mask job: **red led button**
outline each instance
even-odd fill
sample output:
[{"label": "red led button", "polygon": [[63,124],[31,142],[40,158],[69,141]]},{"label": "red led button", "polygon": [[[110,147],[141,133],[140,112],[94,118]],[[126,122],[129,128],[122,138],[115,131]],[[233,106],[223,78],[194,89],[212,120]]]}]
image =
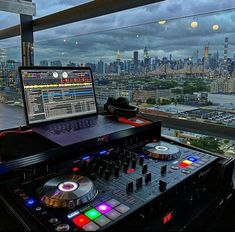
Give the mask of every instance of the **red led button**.
[{"label": "red led button", "polygon": [[79,168],[78,167],[74,167],[73,170],[74,172],[78,172],[79,170]]},{"label": "red led button", "polygon": [[79,216],[74,218],[73,220],[74,224],[78,226],[78,227],[82,227],[91,221],[87,218],[87,217],[83,215],[79,215]]},{"label": "red led button", "polygon": [[172,220],[173,214],[173,212],[168,213],[167,215],[163,217],[163,224],[165,224]]},{"label": "red led button", "polygon": [[127,173],[132,173],[136,170],[132,168],[131,168],[127,170]]},{"label": "red led button", "polygon": [[189,165],[183,162],[181,162],[180,161],[179,166],[183,168],[187,168]]}]

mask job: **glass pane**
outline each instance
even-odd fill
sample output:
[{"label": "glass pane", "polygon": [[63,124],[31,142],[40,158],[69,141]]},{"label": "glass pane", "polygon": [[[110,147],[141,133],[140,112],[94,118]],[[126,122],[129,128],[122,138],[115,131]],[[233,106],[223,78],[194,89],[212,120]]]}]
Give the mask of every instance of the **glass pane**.
[{"label": "glass pane", "polygon": [[191,16],[176,19],[174,18],[163,21],[154,21],[133,26],[74,36],[36,42],[35,47],[35,61],[37,65],[91,66],[93,70],[98,103],[102,106],[106,102],[108,97],[117,97],[122,96],[127,97],[132,104],[138,106],[141,112],[157,115],[162,115],[190,120],[205,121],[209,123],[216,123],[228,126],[235,127],[235,57],[234,53],[235,47],[233,40],[235,28],[234,19],[234,11],[230,10],[208,13],[203,15]]},{"label": "glass pane", "polygon": [[19,82],[18,68],[21,64],[21,47],[10,47],[8,48],[0,48],[0,130],[8,129],[26,125],[25,120],[23,105],[22,95]]},{"label": "glass pane", "polygon": [[0,16],[0,30],[19,24],[19,22],[20,18],[18,14],[5,12],[1,11]]}]

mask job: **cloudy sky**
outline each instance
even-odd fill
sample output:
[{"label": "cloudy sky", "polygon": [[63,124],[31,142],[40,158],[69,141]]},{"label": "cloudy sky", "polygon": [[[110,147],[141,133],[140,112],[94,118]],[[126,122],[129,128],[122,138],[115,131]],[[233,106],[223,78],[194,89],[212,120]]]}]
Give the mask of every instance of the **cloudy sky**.
[{"label": "cloudy sky", "polygon": [[[171,53],[175,59],[190,57],[197,49],[199,52],[199,57],[203,55],[204,44],[209,43],[211,53],[218,51],[222,58],[223,52],[224,37],[229,37],[229,56],[232,56],[235,49],[235,11],[227,11],[200,16],[188,17],[177,19],[175,18],[230,8],[235,8],[235,0],[166,0],[166,1],[145,6],[121,12],[59,27],[35,33],[35,57],[36,65],[41,60],[45,59],[49,61],[59,59],[65,64],[71,61],[77,63],[96,62],[100,59],[107,61],[114,60],[117,49],[120,49],[122,59],[131,59],[132,53],[135,50],[139,51],[140,60],[143,55],[143,50],[146,45],[151,57],[158,57],[169,56]],[[89,0],[35,0],[37,8],[37,17],[39,17],[74,6],[87,2]],[[19,59],[20,49],[13,46],[19,46],[19,37],[0,41],[0,48],[8,48],[5,51],[7,58],[15,59]],[[0,12],[0,29],[8,27],[19,23],[19,17],[14,14]],[[164,18],[173,20],[168,20],[166,24],[162,26],[155,22]],[[190,25],[192,21],[198,21],[198,28],[192,29]],[[214,24],[218,24],[221,27],[216,32],[211,29]]]}]

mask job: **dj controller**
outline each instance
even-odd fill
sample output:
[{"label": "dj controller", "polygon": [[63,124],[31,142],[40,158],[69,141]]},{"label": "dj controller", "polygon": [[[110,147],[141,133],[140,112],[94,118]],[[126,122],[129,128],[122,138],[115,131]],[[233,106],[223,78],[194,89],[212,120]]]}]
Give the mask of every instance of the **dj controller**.
[{"label": "dj controller", "polygon": [[127,230],[140,230],[144,231],[159,230],[181,230],[186,229],[197,220],[203,212],[219,205],[224,198],[229,197],[231,186],[231,175],[233,167],[233,160],[223,158],[162,138],[160,134],[161,127],[159,122],[152,124],[115,133],[107,139],[98,138],[95,145],[92,141],[85,147],[79,146],[72,152],[52,161],[48,160],[28,166],[26,173],[24,168],[19,168],[18,173],[24,173],[24,182],[17,182],[15,178],[8,180],[4,198],[1,199],[5,206],[11,209],[12,213],[26,230],[67,231]]}]

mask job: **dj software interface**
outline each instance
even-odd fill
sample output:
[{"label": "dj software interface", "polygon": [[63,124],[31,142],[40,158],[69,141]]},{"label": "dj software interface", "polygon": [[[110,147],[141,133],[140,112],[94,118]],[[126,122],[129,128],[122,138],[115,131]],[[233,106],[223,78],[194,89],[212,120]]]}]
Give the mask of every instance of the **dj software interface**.
[{"label": "dj software interface", "polygon": [[30,124],[48,121],[58,119],[88,114],[97,113],[91,75],[90,70],[63,70],[22,70],[23,89],[26,99],[26,105],[28,113],[29,122]]}]

